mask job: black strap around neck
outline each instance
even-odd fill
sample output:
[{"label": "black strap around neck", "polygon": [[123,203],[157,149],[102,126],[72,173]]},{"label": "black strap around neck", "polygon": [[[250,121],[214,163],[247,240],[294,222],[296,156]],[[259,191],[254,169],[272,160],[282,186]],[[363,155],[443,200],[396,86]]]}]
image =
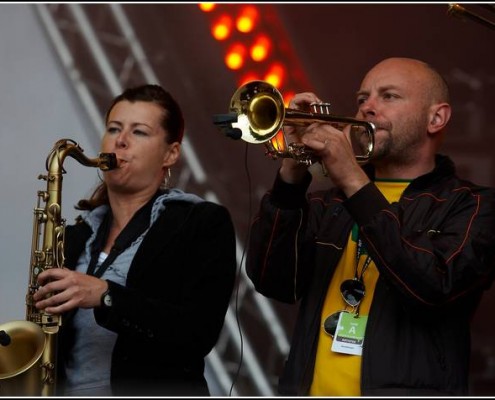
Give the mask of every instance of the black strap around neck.
[{"label": "black strap around neck", "polygon": [[[358,237],[357,242],[356,263],[355,275],[355,279],[362,281],[364,276],[365,272],[372,260],[368,253],[366,248],[360,237]],[[358,276],[358,267],[361,255],[365,255],[366,253],[366,258],[363,265],[360,276]]]},{"label": "black strap around neck", "polygon": [[99,278],[122,252],[130,246],[132,242],[138,238],[149,226],[152,207],[156,199],[160,194],[158,191],[157,194],[135,213],[129,222],[120,233],[117,237],[107,257],[101,265],[97,268],[98,259],[108,237],[113,218],[111,209],[106,213],[99,228],[95,239],[91,247],[91,259],[87,271],[87,275],[92,275]]}]

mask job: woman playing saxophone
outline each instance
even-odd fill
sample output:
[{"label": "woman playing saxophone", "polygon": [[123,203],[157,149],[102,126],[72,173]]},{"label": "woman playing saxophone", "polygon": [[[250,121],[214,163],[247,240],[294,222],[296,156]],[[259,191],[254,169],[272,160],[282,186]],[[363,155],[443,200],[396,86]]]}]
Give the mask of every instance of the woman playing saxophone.
[{"label": "woman playing saxophone", "polygon": [[44,271],[38,277],[39,289],[33,296],[37,308],[53,314],[63,314],[64,321],[59,334],[58,363],[58,392],[63,395],[86,396],[137,395],[141,396],[208,395],[208,388],[204,376],[204,358],[216,343],[225,317],[234,283],[236,267],[235,234],[230,215],[224,207],[204,200],[198,196],[164,185],[170,176],[170,170],[179,158],[184,125],[181,109],[170,94],[157,85],[143,85],[125,91],[114,99],[106,115],[106,129],[101,142],[101,151],[116,153],[119,168],[103,172],[103,181],[90,198],[80,201],[77,207],[81,212],[75,224],[65,227],[65,268],[55,268]]}]

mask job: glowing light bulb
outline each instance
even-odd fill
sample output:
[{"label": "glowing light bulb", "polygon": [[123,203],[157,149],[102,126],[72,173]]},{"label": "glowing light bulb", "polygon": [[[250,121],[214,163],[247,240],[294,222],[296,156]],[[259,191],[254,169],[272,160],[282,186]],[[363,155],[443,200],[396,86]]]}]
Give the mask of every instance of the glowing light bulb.
[{"label": "glowing light bulb", "polygon": [[257,23],[259,15],[257,8],[253,6],[245,6],[241,11],[239,15],[236,20],[236,24],[237,30],[243,33],[247,33],[252,31]]},{"label": "glowing light bulb", "polygon": [[213,37],[218,40],[223,40],[227,39],[230,35],[232,30],[232,18],[228,15],[224,14],[219,17],[213,24],[211,28],[211,32]]}]

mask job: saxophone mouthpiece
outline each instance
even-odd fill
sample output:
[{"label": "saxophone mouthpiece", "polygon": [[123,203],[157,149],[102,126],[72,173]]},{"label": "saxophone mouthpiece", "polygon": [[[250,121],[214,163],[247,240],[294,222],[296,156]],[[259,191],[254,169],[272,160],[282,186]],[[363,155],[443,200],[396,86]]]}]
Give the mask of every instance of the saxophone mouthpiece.
[{"label": "saxophone mouthpiece", "polygon": [[100,153],[99,157],[101,161],[100,162],[99,168],[104,171],[110,170],[114,169],[118,167],[118,163],[117,158],[115,153]]}]

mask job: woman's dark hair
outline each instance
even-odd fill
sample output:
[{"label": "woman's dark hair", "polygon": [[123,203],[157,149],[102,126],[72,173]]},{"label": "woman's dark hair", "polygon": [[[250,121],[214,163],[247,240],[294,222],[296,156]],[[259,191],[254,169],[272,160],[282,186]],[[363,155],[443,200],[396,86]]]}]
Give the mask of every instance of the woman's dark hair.
[{"label": "woman's dark hair", "polygon": [[181,142],[184,134],[184,120],[181,108],[168,91],[164,90],[161,86],[154,84],[147,84],[126,89],[123,93],[114,98],[105,116],[105,122],[108,122],[108,117],[111,111],[116,104],[122,101],[128,101],[132,103],[139,101],[155,103],[163,109],[164,113],[161,123],[162,127],[168,134],[166,143]]},{"label": "woman's dark hair", "polygon": [[[105,115],[105,122],[107,122],[110,113],[116,104],[122,101],[128,101],[132,103],[140,101],[145,102],[151,102],[160,106],[163,110],[163,116],[161,122],[162,127],[166,132],[166,142],[170,144],[176,142],[181,143],[184,135],[184,120],[182,111],[179,105],[170,93],[157,84],[145,84],[136,87],[128,88],[121,94],[114,98]],[[79,210],[91,210],[99,206],[109,202],[106,184],[103,181],[95,190],[89,199],[83,199],[78,202],[75,208]]]}]

